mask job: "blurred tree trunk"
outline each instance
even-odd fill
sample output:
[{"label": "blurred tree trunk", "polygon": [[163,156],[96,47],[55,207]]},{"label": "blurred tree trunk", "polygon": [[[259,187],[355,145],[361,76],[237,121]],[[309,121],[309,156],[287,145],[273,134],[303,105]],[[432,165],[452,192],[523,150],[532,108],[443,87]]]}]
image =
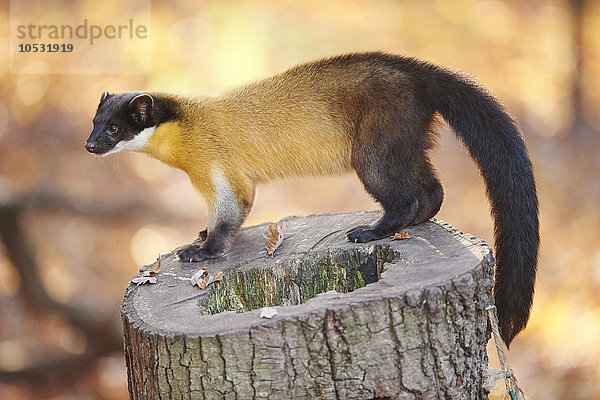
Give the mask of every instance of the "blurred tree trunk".
[{"label": "blurred tree trunk", "polygon": [[585,6],[589,3],[585,0],[569,0],[572,23],[572,38],[574,65],[571,81],[571,87],[572,109],[573,117],[570,125],[568,131],[569,136],[574,137],[582,141],[587,141],[592,138],[596,130],[586,119],[586,105],[583,91],[584,81],[585,55],[584,20]]}]

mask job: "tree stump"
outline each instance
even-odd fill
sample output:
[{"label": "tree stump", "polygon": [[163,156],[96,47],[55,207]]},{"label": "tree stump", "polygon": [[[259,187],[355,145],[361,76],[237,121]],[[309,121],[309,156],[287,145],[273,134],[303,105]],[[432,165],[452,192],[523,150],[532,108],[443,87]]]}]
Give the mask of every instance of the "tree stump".
[{"label": "tree stump", "polygon": [[[222,258],[198,263],[181,263],[172,254],[162,256],[158,283],[127,287],[122,310],[129,390],[131,399],[246,399],[259,398],[282,399],[382,399],[487,398],[483,373],[487,365],[486,345],[490,336],[485,308],[493,302],[492,292],[494,259],[485,243],[436,220],[406,229],[411,237],[405,240],[386,239],[363,244],[348,243],[344,233],[355,226],[372,223],[381,215],[377,212],[358,212],[343,214],[290,217],[283,220],[289,227],[285,238],[272,257],[265,250],[267,223],[242,229],[231,251]],[[209,273],[224,271],[224,278],[204,291],[190,284],[190,277],[202,267],[206,267]],[[279,313],[270,319],[260,317],[260,308],[273,307]]]}]

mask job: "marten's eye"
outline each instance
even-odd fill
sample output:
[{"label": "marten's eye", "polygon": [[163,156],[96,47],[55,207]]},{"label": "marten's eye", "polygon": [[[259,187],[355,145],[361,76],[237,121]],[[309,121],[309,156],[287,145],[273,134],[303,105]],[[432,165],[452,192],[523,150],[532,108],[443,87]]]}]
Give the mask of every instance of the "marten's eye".
[{"label": "marten's eye", "polygon": [[110,134],[115,134],[119,129],[120,128],[116,125],[112,125],[109,127],[107,132]]}]

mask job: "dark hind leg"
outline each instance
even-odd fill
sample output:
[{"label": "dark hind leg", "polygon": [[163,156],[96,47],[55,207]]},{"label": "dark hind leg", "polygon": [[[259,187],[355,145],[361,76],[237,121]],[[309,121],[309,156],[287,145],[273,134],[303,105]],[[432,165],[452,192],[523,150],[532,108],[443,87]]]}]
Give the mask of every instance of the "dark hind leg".
[{"label": "dark hind leg", "polygon": [[388,165],[384,168],[379,167],[379,172],[362,174],[356,170],[366,189],[382,206],[385,214],[372,226],[362,226],[354,228],[346,233],[347,240],[354,242],[366,242],[383,238],[396,232],[407,226],[422,223],[433,217],[440,209],[443,198],[443,188],[427,159],[421,159],[416,166],[416,160],[413,156],[413,169],[409,172],[400,167],[395,169]]},{"label": "dark hind leg", "polygon": [[381,219],[371,226],[360,226],[347,232],[346,236],[349,241],[356,242],[366,242],[382,238],[392,234],[400,229],[413,223],[419,212],[419,198],[420,192],[419,183],[413,177],[418,156],[399,143],[380,143],[370,143],[361,147],[357,147],[353,153],[353,162],[355,169],[365,188],[383,207],[384,214]]},{"label": "dark hind leg", "polygon": [[435,216],[441,207],[444,195],[443,188],[434,171],[428,159],[425,158],[422,163],[416,178],[418,191],[417,197],[418,201],[418,209],[411,224],[415,225],[426,221]]},{"label": "dark hind leg", "polygon": [[377,176],[369,175],[359,175],[367,191],[382,205],[385,214],[372,226],[362,226],[354,228],[346,233],[347,240],[354,242],[366,242],[383,238],[396,232],[407,226],[422,223],[433,217],[440,209],[443,198],[443,190],[442,186],[428,162],[424,162],[412,173],[404,173],[401,168],[381,170]]},{"label": "dark hind leg", "polygon": [[380,90],[377,97],[369,97],[363,112],[354,133],[351,160],[354,168],[368,193],[372,195],[382,206],[384,214],[373,226],[359,226],[346,233],[347,240],[354,242],[365,242],[383,238],[394,233],[407,226],[429,218],[439,210],[442,196],[441,187],[428,161],[426,151],[433,145],[430,130],[434,115],[434,109],[414,92],[413,86],[405,82],[394,89],[387,87]]},{"label": "dark hind leg", "polygon": [[406,132],[399,132],[400,124],[394,124],[396,130],[390,133],[390,129],[381,129],[382,134],[359,137],[353,149],[352,159],[353,165],[366,190],[382,205],[384,215],[373,226],[360,226],[347,232],[346,237],[351,242],[365,242],[383,238],[396,232],[407,226],[423,222],[434,216],[440,209],[443,198],[443,189],[428,159],[426,152],[429,147],[427,118],[414,123]]},{"label": "dark hind leg", "polygon": [[347,239],[352,242],[366,242],[383,238],[394,233],[404,227],[411,224],[417,215],[418,205],[417,194],[410,179],[402,174],[394,176],[390,173],[373,179],[359,175],[366,189],[382,206],[385,214],[372,226],[359,226],[347,232],[346,235]]}]

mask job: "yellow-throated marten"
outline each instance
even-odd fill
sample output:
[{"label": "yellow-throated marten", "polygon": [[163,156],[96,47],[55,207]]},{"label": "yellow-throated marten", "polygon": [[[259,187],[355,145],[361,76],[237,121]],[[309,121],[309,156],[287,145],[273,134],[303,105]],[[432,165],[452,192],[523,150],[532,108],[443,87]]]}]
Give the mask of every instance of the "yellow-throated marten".
[{"label": "yellow-throated marten", "polygon": [[86,147],[92,153],[105,155],[125,150],[139,151],[186,172],[195,188],[205,197],[209,210],[209,224],[203,243],[190,245],[177,253],[183,261],[197,261],[220,254],[230,244],[251,208],[257,184],[288,176],[335,174],[355,170],[367,191],[383,206],[384,216],[372,226],[359,226],[346,233],[347,239],[353,242],[365,242],[385,237],[409,225],[426,221],[439,211],[443,197],[443,190],[426,153],[433,144],[432,124],[438,111],[462,140],[477,163],[485,182],[495,223],[497,268],[494,293],[503,338],[507,345],[527,323],[533,295],[539,241],[538,204],[531,164],[519,129],[497,100],[471,80],[460,74],[414,59],[376,52],[344,55],[303,64],[275,76],[211,97],[185,97],[155,92],[103,93]]}]

